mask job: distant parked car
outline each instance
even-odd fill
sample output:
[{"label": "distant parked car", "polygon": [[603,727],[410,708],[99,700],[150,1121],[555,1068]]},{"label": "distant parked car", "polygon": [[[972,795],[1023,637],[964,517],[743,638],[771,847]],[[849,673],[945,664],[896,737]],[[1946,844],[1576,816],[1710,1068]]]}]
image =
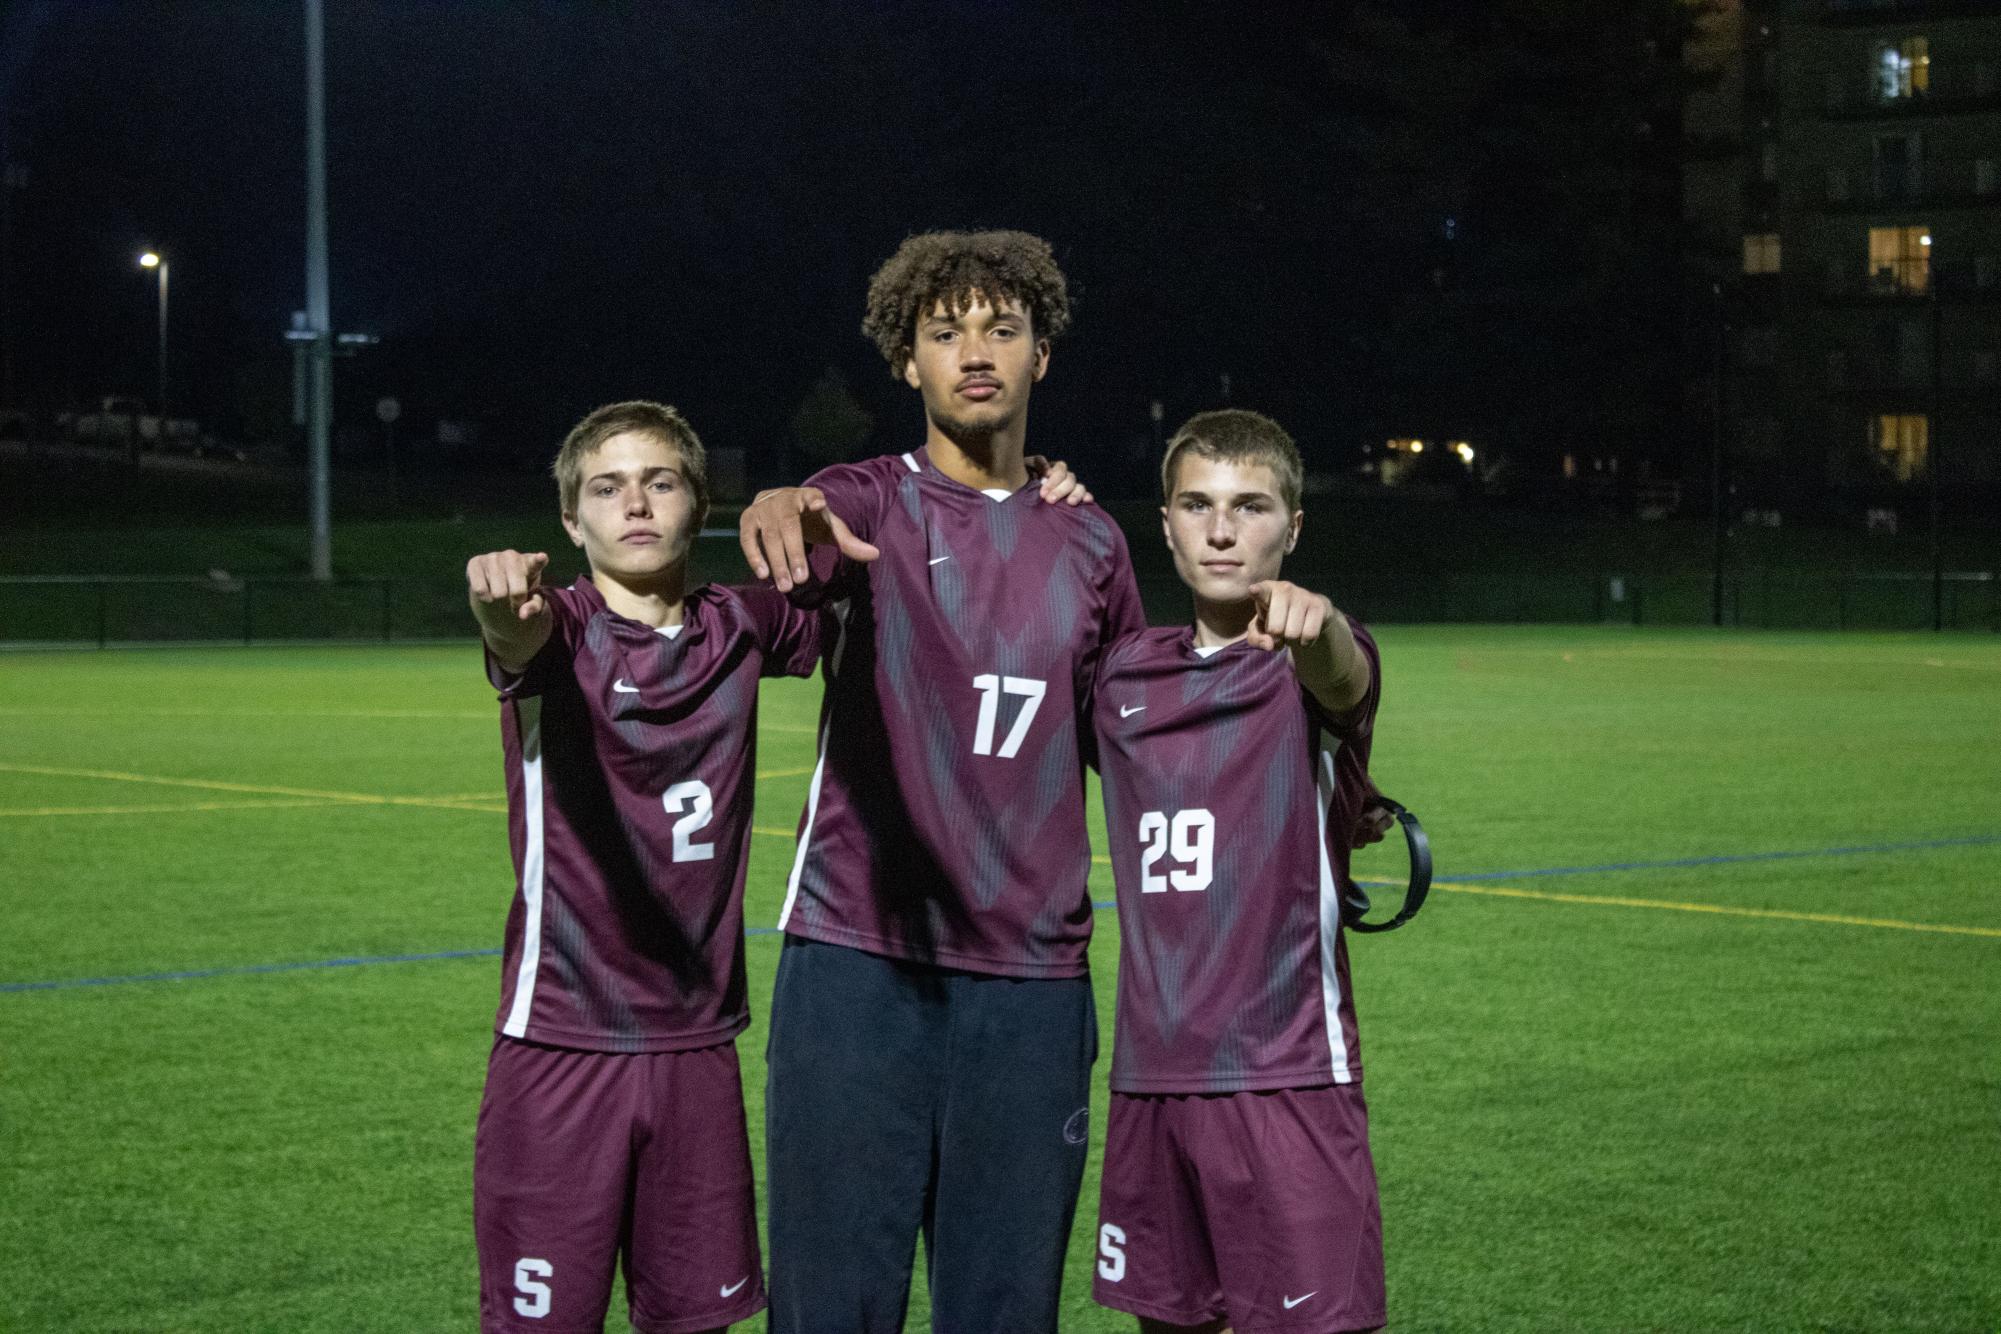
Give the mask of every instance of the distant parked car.
[{"label": "distant parked car", "polygon": [[79,414],[67,414],[57,420],[66,438],[82,443],[127,445],[136,437],[142,448],[172,447],[192,450],[201,438],[200,424],[193,419],[167,418],[145,412],[144,401],[131,396],[104,396],[97,411]]}]

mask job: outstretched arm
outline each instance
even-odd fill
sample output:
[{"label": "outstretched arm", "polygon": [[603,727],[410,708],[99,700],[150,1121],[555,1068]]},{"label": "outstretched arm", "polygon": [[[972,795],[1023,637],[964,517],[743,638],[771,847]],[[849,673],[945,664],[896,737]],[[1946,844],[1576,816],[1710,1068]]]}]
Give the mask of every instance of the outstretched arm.
[{"label": "outstretched arm", "polygon": [[739,522],[740,547],[748,565],[758,579],[770,579],[784,593],[808,580],[807,547],[814,545],[835,545],[847,558],[865,563],[877,559],[880,550],[855,536],[846,523],[829,508],[824,493],[816,487],[791,487],[761,492],[743,512]]},{"label": "outstretched arm", "polygon": [[1254,647],[1270,651],[1289,650],[1300,684],[1336,718],[1351,712],[1366,697],[1371,683],[1369,666],[1344,615],[1326,597],[1280,579],[1252,584],[1250,591],[1259,607],[1246,639]]},{"label": "outstretched arm", "polygon": [[523,672],[551,635],[553,616],[539,579],[549,559],[546,553],[523,553],[510,549],[471,557],[466,568],[470,606],[496,664],[511,675]]}]

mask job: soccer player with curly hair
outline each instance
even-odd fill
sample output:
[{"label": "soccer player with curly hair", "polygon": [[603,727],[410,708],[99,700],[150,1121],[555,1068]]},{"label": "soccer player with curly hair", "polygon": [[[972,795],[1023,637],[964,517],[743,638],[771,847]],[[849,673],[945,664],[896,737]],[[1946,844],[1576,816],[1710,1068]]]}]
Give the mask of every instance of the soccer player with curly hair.
[{"label": "soccer player with curly hair", "polygon": [[839,626],[826,654],[820,745],[780,924],[786,934],[772,1010],[766,1107],[774,1331],[890,1331],[902,1328],[917,1235],[925,1237],[934,1329],[955,1331],[1054,1331],[1066,1248],[1089,1139],[1089,1076],[1098,1038],[1086,953],[1092,919],[1084,798],[1091,682],[1104,646],[1145,626],[1125,542],[1116,524],[1093,504],[1044,504],[1026,448],[1028,402],[1070,317],[1067,286],[1046,242],[1019,232],[937,232],[909,238],[871,282],[864,329],[924,406],[925,440],[910,452],[824,469],[805,486],[766,493],[744,513],[739,532],[751,567],[804,604],[832,608]]}]

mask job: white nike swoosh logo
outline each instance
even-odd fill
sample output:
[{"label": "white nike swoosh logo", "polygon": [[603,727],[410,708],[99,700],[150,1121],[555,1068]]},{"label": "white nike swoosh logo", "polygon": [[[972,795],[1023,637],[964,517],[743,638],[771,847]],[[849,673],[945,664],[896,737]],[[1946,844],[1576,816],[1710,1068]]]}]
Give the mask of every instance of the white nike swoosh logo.
[{"label": "white nike swoosh logo", "polygon": [[1120,715],[1122,719],[1128,717],[1132,714],[1145,710],[1146,706],[1140,706],[1129,708],[1122,706],[1120,708]]},{"label": "white nike swoosh logo", "polygon": [[640,693],[637,687],[630,684],[623,679],[619,679],[614,682],[612,687],[615,693]]},{"label": "white nike swoosh logo", "polygon": [[1287,1297],[1283,1301],[1284,1308],[1289,1310],[1318,1294],[1316,1290],[1296,1298]]},{"label": "white nike swoosh logo", "polygon": [[928,560],[929,565],[934,566],[938,564],[951,559],[950,554]]},{"label": "white nike swoosh logo", "polygon": [[734,1284],[722,1287],[720,1291],[721,1297],[727,1298],[733,1295],[748,1282],[748,1275]]}]

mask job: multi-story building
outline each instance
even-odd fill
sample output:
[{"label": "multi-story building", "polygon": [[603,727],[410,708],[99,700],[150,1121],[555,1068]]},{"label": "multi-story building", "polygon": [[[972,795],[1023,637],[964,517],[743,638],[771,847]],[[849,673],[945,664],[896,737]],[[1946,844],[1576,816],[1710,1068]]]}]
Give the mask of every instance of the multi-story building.
[{"label": "multi-story building", "polygon": [[[1708,81],[1690,97],[1684,121],[1691,154],[1683,193],[1694,267],[1722,290],[1692,321],[1701,366],[1722,365],[1723,444],[1734,484],[1750,503],[1796,504],[1824,496],[1846,511],[1858,500],[1880,505],[1928,484],[1935,464],[1941,489],[1954,496],[2001,488],[2001,54],[2001,0],[1730,0],[1705,19],[1687,59]],[[1706,400],[1716,389],[1713,378],[1695,387]]]}]

